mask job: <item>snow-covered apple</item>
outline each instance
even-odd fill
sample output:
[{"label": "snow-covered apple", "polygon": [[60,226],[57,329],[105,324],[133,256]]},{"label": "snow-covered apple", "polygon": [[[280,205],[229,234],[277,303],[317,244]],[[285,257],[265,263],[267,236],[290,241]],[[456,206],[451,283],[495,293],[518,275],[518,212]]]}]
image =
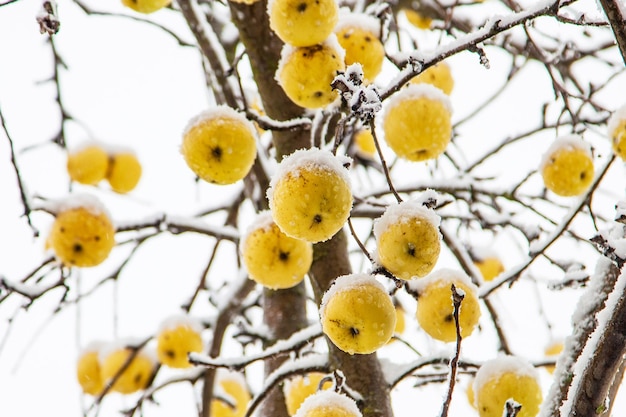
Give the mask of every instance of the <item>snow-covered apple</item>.
[{"label": "snow-covered apple", "polygon": [[337,278],[328,290],[324,294],[320,308],[320,314],[323,332],[339,349],[350,354],[367,354],[372,353],[387,343],[393,334],[396,323],[396,311],[390,296],[384,288],[373,276],[361,273],[341,276]]},{"label": "snow-covered apple", "polygon": [[212,108],[191,119],[184,131],[181,152],[190,169],[199,177],[208,182],[222,185],[234,183],[244,178],[250,170],[256,158],[256,130],[253,124],[237,111],[225,105],[221,105]]},{"label": "snow-covered apple", "polygon": [[349,158],[341,159],[328,151],[312,148],[311,149],[295,151],[281,162],[277,171],[272,178],[268,194],[269,205],[274,221],[286,235],[314,243],[328,240],[340,230],[348,219],[352,206],[353,199],[351,191],[350,180],[347,170],[342,164],[350,164]]}]

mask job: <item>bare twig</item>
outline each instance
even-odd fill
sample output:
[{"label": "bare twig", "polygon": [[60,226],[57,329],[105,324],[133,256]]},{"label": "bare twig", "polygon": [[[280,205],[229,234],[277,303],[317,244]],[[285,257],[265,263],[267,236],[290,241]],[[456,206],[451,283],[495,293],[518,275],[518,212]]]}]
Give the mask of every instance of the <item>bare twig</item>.
[{"label": "bare twig", "polygon": [[453,304],[453,316],[455,324],[456,334],[456,344],[454,356],[450,362],[450,369],[447,394],[442,407],[440,417],[447,417],[449,408],[452,398],[453,391],[455,386],[458,364],[460,355],[462,338],[459,320],[459,315],[462,302],[464,298],[464,293],[458,291],[455,285],[451,283],[451,292]]},{"label": "bare twig", "polygon": [[30,216],[32,210],[30,206],[29,199],[26,193],[25,187],[20,172],[15,155],[13,141],[9,133],[1,108],[0,109],[0,124],[1,124],[6,137],[9,143],[11,157],[11,161],[16,177],[20,193],[20,195],[24,211],[23,215],[27,218],[27,222],[31,229],[34,237],[38,237],[39,232],[32,223]]}]

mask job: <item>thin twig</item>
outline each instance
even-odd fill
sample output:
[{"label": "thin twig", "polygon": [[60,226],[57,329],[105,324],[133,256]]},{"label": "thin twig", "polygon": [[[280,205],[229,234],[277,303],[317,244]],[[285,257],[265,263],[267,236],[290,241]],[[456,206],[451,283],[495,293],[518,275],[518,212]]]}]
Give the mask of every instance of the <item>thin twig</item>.
[{"label": "thin twig", "polygon": [[28,224],[32,231],[34,237],[39,237],[39,231],[34,226],[30,217],[31,209],[25,189],[21,174],[16,160],[13,142],[8,130],[1,108],[0,109],[0,123],[8,140],[10,149],[11,161],[17,180],[21,199],[24,210],[23,216],[25,216]]},{"label": "thin twig", "polygon": [[459,316],[461,305],[465,295],[457,290],[455,285],[451,283],[451,290],[453,305],[453,316],[455,324],[456,334],[456,341],[455,354],[450,363],[450,368],[448,389],[445,401],[444,400],[440,417],[447,417],[449,408],[452,398],[452,396],[455,385],[459,359],[460,355],[462,338],[459,320]]}]

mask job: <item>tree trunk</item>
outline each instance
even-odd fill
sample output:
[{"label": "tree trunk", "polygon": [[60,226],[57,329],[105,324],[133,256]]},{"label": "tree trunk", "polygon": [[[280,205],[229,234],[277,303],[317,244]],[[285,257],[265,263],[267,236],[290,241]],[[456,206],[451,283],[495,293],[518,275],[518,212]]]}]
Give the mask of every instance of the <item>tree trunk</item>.
[{"label": "tree trunk", "polygon": [[[362,412],[364,417],[387,417],[392,416],[392,412],[389,393],[376,353],[365,355],[350,355],[338,349],[328,338],[330,368],[342,371],[346,378],[346,384],[362,396],[363,400],[357,402]],[[351,273],[351,268],[348,256],[346,236],[342,229],[331,240],[316,244],[314,248],[314,259],[310,274],[317,304],[319,305],[324,292],[328,289],[336,277]]]}]

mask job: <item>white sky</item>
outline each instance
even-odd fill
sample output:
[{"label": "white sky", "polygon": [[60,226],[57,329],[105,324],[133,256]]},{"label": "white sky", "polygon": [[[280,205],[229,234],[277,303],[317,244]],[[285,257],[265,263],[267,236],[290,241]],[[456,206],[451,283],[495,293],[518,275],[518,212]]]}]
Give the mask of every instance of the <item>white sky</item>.
[{"label": "white sky", "polygon": [[[68,0],[59,0],[61,29],[55,40],[70,72],[62,72],[63,97],[69,112],[89,130],[69,122],[66,136],[70,147],[90,137],[135,148],[145,169],[141,183],[127,198],[113,194],[104,184],[96,192],[118,222],[132,221],[160,212],[187,217],[238,191],[240,185],[221,187],[195,183],[178,150],[181,134],[189,119],[209,106],[198,53],[192,48],[180,48],[173,38],[156,28],[129,20],[86,16]],[[53,415],[80,416],[84,400],[74,376],[76,354],[81,347],[95,339],[148,336],[190,296],[213,247],[213,239],[194,235],[172,236],[164,233],[144,246],[124,272],[116,289],[109,282],[77,310],[73,306],[48,320],[59,296],[58,290],[35,303],[27,312],[16,313],[14,326],[8,328],[6,319],[14,315],[22,300],[17,296],[0,306],[0,415],[22,416]],[[37,84],[52,74],[51,52],[33,19],[40,7],[37,1],[22,0],[0,9],[0,104],[18,153],[20,168],[30,191],[45,197],[61,197],[69,190],[63,151],[50,144],[22,153],[23,148],[45,142],[55,134],[60,124],[52,84]],[[462,161],[472,161],[502,136],[524,130],[538,121],[536,106],[550,97],[550,87],[540,66],[531,66],[512,82],[505,96],[488,106],[484,116],[466,124],[457,139],[458,149],[451,151]],[[18,281],[44,258],[44,238],[53,218],[45,213],[33,213],[33,220],[43,236],[34,240],[24,219],[4,133],[0,138],[0,275]],[[531,359],[539,359],[550,335],[545,327],[537,328],[537,307],[527,301],[535,297],[535,286],[526,280],[516,285],[513,291],[500,291],[492,300],[502,313],[513,348]],[[449,59],[457,83],[451,99],[457,121],[501,85],[509,63],[502,53],[490,50],[491,71],[481,67],[476,56],[466,53]],[[502,176],[503,181],[522,177],[538,163],[550,137],[539,136],[504,152],[500,160],[487,165],[480,173]],[[399,386],[394,402],[399,417],[415,414],[410,401],[419,400],[423,415],[437,415],[446,387],[434,384],[414,393],[409,379]],[[555,336],[567,335],[569,318],[579,292],[567,290],[550,294],[543,307],[555,326]],[[194,415],[193,391],[184,385],[157,397],[162,407],[148,409],[147,416]],[[620,163],[614,167],[598,197],[607,203],[597,210],[610,218],[615,204],[624,194],[624,170]],[[464,341],[464,354],[476,360],[486,360],[495,354],[493,329],[484,316],[481,335]],[[489,235],[474,235],[477,245],[495,245],[510,268],[522,255],[515,236],[503,234],[494,241]],[[83,292],[122,262],[129,249],[120,248],[100,267],[79,272]],[[237,273],[232,261],[232,244],[226,242],[218,255],[222,268],[210,276],[215,287]],[[451,353],[451,346],[432,341],[417,331],[415,323],[407,335],[430,354]],[[187,41],[193,40],[178,16],[168,10],[149,16],[173,29]],[[626,81],[622,75],[601,98],[610,109],[620,106]],[[114,415],[119,406],[133,406],[133,401],[114,394],[106,400],[100,416]],[[410,361],[417,357],[397,342],[381,351],[381,356]],[[454,398],[451,414],[471,415],[461,389]],[[425,177],[435,165],[429,164],[414,169],[400,184]],[[552,268],[531,270],[539,281],[559,279]],[[116,0],[106,5],[90,1],[94,8],[129,14]],[[592,136],[597,155],[606,159],[608,142]],[[355,193],[363,192],[369,187],[361,174],[356,174]],[[626,412],[626,392],[621,392],[614,415]],[[589,237],[594,233],[588,221],[580,224],[580,234]],[[434,177],[443,179],[451,169],[444,164]],[[547,372],[540,370],[545,393],[550,383]],[[579,246],[561,245],[557,257]],[[452,257],[444,252],[438,266],[449,264]],[[587,264],[593,266],[592,251],[585,250]],[[406,297],[410,315],[414,314],[415,303]],[[253,389],[260,388],[262,380],[249,379]],[[398,162],[399,172],[416,166]],[[223,215],[210,217],[215,224],[223,223]],[[75,190],[93,192],[93,188],[75,186]],[[537,186],[541,181],[533,177],[529,186]],[[210,311],[200,308],[195,313],[201,315]],[[433,41],[434,37],[423,35],[423,41]],[[458,388],[467,386],[464,378]]]}]

